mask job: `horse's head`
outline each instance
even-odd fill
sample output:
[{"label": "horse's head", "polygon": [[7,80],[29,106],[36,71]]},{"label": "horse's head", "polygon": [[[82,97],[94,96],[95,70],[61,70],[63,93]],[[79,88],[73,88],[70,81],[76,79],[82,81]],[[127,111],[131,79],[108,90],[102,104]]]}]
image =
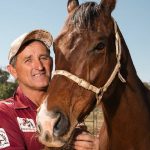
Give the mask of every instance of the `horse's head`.
[{"label": "horse's head", "polygon": [[[52,79],[48,92],[48,96],[44,103],[43,103],[37,116],[37,123],[39,130],[40,135],[39,136],[40,141],[47,146],[58,147],[62,146],[66,142],[67,142],[71,135],[78,122],[81,122],[84,118],[95,106],[97,101],[96,100],[100,100],[103,95],[103,100],[108,98],[111,95],[113,87],[112,81],[114,80],[116,75],[120,75],[119,71],[120,65],[120,61],[121,53],[119,49],[120,45],[120,41],[119,36],[117,30],[117,26],[111,16],[111,12],[112,12],[116,4],[116,0],[103,0],[98,4],[94,2],[87,2],[79,5],[78,0],[68,0],[68,17],[64,26],[59,36],[54,41],[55,60],[56,70]],[[112,86],[107,90],[110,84]]]}]

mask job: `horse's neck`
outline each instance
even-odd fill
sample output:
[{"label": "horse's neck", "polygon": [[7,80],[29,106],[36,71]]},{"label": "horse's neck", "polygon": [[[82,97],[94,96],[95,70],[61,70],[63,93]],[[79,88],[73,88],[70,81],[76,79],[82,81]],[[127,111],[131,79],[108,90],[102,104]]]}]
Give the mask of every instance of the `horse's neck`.
[{"label": "horse's neck", "polygon": [[107,147],[111,147],[111,150],[121,150],[119,149],[125,150],[129,149],[138,150],[143,150],[144,145],[145,146],[145,150],[150,147],[150,134],[149,130],[150,126],[150,101],[149,103],[150,96],[150,92],[149,92],[141,87],[142,86],[136,87],[131,84],[128,84],[127,87],[122,94],[121,94],[119,99],[118,100],[117,96],[118,93],[115,94],[117,95],[108,100],[106,100],[110,102],[103,103],[104,116],[106,125],[107,133],[105,137],[108,138],[105,140],[109,143]]},{"label": "horse's neck", "polygon": [[[144,142],[145,141],[150,140],[150,134],[149,130],[150,126],[150,91],[145,88],[143,84],[137,76],[133,66],[132,61],[130,61],[127,66],[128,77],[127,78],[127,82],[124,88],[120,87],[116,89],[114,94],[108,100],[104,101],[102,105],[103,105],[104,116],[107,126],[107,130],[110,143],[109,142],[110,146],[117,150],[116,147],[119,146],[122,150],[127,149],[135,149],[136,142],[140,142],[136,145],[143,148]],[[146,146],[150,146],[150,144],[145,143]],[[144,139],[142,138],[145,137]],[[132,146],[129,145],[134,145]]]}]

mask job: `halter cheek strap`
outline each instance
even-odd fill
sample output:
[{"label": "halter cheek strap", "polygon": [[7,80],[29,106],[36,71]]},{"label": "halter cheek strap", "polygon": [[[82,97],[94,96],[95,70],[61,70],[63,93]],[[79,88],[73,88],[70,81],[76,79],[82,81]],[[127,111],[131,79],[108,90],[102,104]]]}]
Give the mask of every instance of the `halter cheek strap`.
[{"label": "halter cheek strap", "polygon": [[117,24],[115,20],[114,21],[114,28],[116,40],[115,39],[116,52],[116,56],[117,62],[115,67],[112,73],[106,83],[101,87],[99,87],[99,88],[89,83],[83,79],[80,78],[72,74],[71,73],[64,70],[55,70],[55,73],[54,71],[53,76],[56,75],[62,75],[77,83],[80,86],[86,89],[95,93],[96,94],[97,104],[97,106],[100,102],[104,93],[105,92],[106,92],[108,88],[116,76],[117,74],[119,78],[124,84],[126,82],[122,75],[120,74],[121,62],[120,64],[121,56],[121,40],[117,30]]}]

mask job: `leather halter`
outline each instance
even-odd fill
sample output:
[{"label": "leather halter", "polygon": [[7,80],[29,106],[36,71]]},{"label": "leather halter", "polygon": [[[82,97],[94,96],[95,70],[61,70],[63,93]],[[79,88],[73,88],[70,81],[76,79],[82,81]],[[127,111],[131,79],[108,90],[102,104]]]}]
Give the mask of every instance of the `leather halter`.
[{"label": "leather halter", "polygon": [[115,38],[116,38],[115,42],[116,52],[116,56],[117,62],[115,67],[112,73],[106,83],[101,87],[99,87],[99,88],[91,84],[83,79],[76,76],[67,71],[63,70],[55,70],[53,74],[53,76],[56,75],[62,75],[70,79],[75,82],[80,86],[95,93],[96,94],[97,104],[97,106],[100,102],[104,93],[105,92],[106,92],[108,88],[114,79],[115,79],[116,75],[118,75],[119,79],[124,83],[126,82],[122,75],[120,74],[121,62],[120,64],[121,56],[121,40],[119,34],[117,30],[117,24],[115,20],[114,19],[114,24]]}]

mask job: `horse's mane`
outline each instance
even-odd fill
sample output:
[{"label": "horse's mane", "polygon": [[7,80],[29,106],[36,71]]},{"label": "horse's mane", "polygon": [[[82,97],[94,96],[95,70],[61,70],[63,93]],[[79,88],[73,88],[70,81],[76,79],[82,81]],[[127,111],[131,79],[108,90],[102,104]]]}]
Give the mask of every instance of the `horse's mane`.
[{"label": "horse's mane", "polygon": [[73,14],[71,19],[73,23],[75,26],[76,27],[81,29],[81,28],[85,29],[89,29],[93,28],[94,21],[96,17],[99,17],[100,13],[99,5],[97,3],[93,2],[87,2],[85,3],[84,3],[80,5],[79,6],[75,11],[74,14]]}]

